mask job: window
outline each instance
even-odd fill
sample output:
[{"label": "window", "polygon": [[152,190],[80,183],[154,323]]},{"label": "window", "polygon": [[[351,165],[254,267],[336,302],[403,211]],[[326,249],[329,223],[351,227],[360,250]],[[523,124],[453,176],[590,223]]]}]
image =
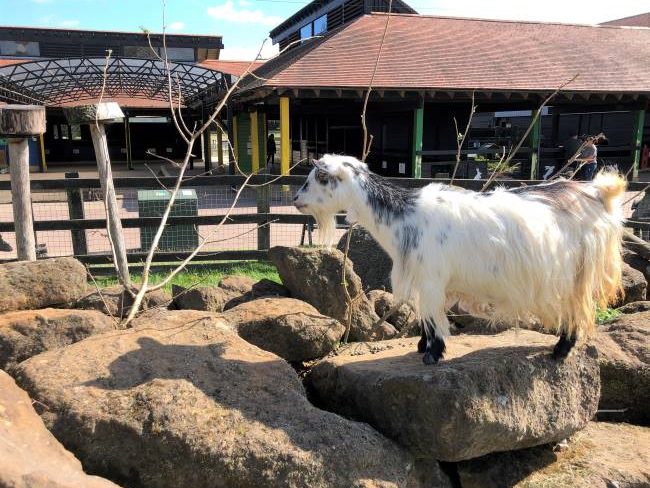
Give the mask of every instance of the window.
[{"label": "window", "polygon": [[300,36],[301,40],[304,40],[309,38],[312,37],[312,24],[310,23],[301,28],[300,31]]},{"label": "window", "polygon": [[74,125],[70,125],[71,133],[71,139],[74,140],[80,140],[82,139],[81,134],[81,126],[76,124],[72,124]]},{"label": "window", "polygon": [[59,138],[59,126],[55,124],[52,126],[53,134],[53,138],[54,140],[58,140]]},{"label": "window", "polygon": [[6,41],[0,41],[0,55],[11,56],[40,56],[39,42]]},{"label": "window", "polygon": [[66,140],[70,139],[69,130],[69,126],[64,124],[61,124],[60,127],[60,136],[62,140]]},{"label": "window", "polygon": [[327,31],[327,14],[324,15],[314,20],[313,25],[313,35],[318,35]]},{"label": "window", "polygon": [[123,46],[124,57],[135,58],[147,59],[156,58],[154,53],[149,46]]},{"label": "window", "polygon": [[[194,48],[174,47],[167,47],[167,58],[171,61],[195,61],[195,53]],[[124,46],[124,56],[132,58],[151,59],[157,57],[149,46]],[[155,53],[164,58],[164,49],[161,47],[154,47]]]},{"label": "window", "polygon": [[[167,47],[167,56],[169,60],[176,61],[194,61],[195,57],[194,48]],[[161,56],[165,53],[162,48],[160,48],[160,52]]]}]

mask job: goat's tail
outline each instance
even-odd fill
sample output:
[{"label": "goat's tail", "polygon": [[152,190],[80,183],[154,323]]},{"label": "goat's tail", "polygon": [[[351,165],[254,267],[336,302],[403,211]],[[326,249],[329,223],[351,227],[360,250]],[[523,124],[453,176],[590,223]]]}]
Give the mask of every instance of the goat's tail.
[{"label": "goat's tail", "polygon": [[626,189],[627,183],[625,179],[617,172],[604,170],[598,173],[593,180],[593,186],[598,190],[600,198],[608,213],[615,214],[620,207],[620,200]]}]

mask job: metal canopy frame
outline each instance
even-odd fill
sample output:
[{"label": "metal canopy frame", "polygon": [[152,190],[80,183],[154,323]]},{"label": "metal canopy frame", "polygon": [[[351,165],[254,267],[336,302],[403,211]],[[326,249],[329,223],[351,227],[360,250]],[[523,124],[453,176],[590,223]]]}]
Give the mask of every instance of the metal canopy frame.
[{"label": "metal canopy frame", "polygon": [[[38,104],[49,106],[60,106],[88,100],[97,100],[101,96],[106,99],[123,97],[163,101],[169,101],[168,82],[168,74],[164,61],[148,59],[114,57],[109,59],[103,58],[71,58],[39,60],[0,67],[0,100],[23,103]],[[179,95],[182,104],[186,106],[198,105],[205,96],[213,98],[228,88],[227,77],[218,71],[206,69],[189,63],[168,62],[172,84],[172,98],[177,104]]]}]

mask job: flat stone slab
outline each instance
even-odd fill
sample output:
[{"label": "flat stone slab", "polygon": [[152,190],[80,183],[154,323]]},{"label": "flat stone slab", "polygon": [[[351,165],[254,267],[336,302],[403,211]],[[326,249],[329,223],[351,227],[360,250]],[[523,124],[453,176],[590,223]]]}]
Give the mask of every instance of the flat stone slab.
[{"label": "flat stone slab", "polygon": [[0,488],[120,488],[116,485],[99,477],[85,475],[78,459],[63,447],[45,427],[42,420],[35,411],[28,395],[18,387],[10,376],[0,370]]},{"label": "flat stone slab", "polygon": [[[112,332],[93,337],[64,348],[48,351],[21,363],[16,369],[17,381],[48,409],[41,415],[50,429],[93,473],[104,474],[124,486],[167,488],[286,488],[425,488],[443,486],[439,482],[423,484],[414,459],[408,452],[363,423],[354,422],[314,407],[307,399],[298,375],[285,361],[242,340],[222,317],[207,312],[187,311],[151,311],[133,321],[133,329]],[[437,463],[430,463],[426,473],[429,477],[438,469]]]},{"label": "flat stone slab", "polygon": [[525,330],[512,330],[492,336],[463,335],[447,338],[447,355],[439,365],[425,366],[416,352],[417,339],[398,339],[368,344],[352,344],[344,351],[319,363],[307,376],[307,384],[315,396],[315,401],[330,410],[366,422],[407,448],[418,457],[450,461],[466,460],[494,452],[525,448],[560,440],[585,427],[597,410],[600,386],[597,353],[593,347],[578,346],[563,363],[552,360],[551,353],[556,337]]}]

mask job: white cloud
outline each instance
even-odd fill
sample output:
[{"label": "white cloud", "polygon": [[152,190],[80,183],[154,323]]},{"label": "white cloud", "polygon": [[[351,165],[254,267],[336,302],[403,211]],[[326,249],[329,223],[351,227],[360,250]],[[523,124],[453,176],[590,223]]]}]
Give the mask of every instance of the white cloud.
[{"label": "white cloud", "polygon": [[207,8],[208,15],[218,20],[224,20],[229,22],[253,24],[259,24],[269,26],[274,26],[285,20],[281,17],[268,15],[259,9],[251,10],[245,8],[237,9],[232,0],[227,0],[224,4]]},{"label": "white cloud", "polygon": [[[227,46],[220,52],[220,59],[229,60],[245,60],[250,61],[254,60],[259,50],[259,46],[255,47],[235,46],[231,47]],[[268,59],[278,54],[278,45],[273,45],[269,42],[267,42],[264,47],[261,54],[261,59]]]},{"label": "white cloud", "polygon": [[171,31],[177,32],[181,31],[185,29],[185,23],[180,21],[175,21],[177,22],[172,22],[168,25],[168,29]]},{"label": "white cloud", "polygon": [[52,2],[52,0],[31,0],[32,3],[41,4],[53,3]]},{"label": "white cloud", "polygon": [[74,19],[70,19],[68,20],[64,20],[60,22],[59,21],[59,26],[65,28],[73,28],[79,26],[80,22],[79,20]]},{"label": "white cloud", "polygon": [[242,6],[250,6],[251,4],[251,2],[247,0],[239,0],[239,5]]}]

